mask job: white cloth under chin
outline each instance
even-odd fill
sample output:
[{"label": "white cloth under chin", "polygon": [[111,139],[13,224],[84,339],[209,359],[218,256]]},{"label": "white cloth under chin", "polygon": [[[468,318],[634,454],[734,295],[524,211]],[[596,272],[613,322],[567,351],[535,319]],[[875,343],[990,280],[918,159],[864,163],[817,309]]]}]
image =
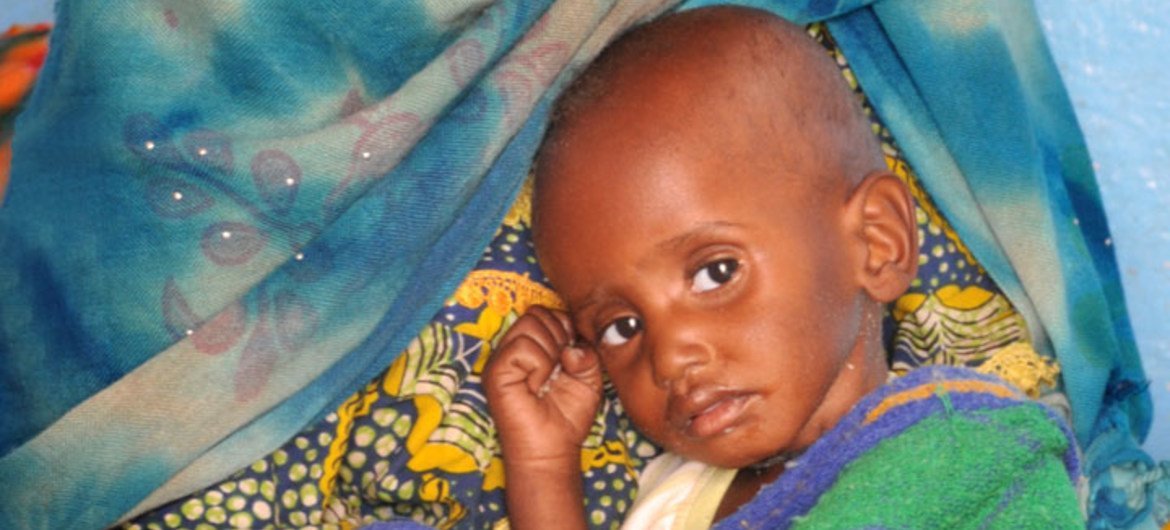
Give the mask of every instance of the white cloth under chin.
[{"label": "white cloth under chin", "polygon": [[686,459],[671,453],[664,453],[650,462],[639,479],[639,490],[637,498],[622,526],[622,530],[678,530],[705,529],[711,526],[720,503],[738,470],[721,468]]}]

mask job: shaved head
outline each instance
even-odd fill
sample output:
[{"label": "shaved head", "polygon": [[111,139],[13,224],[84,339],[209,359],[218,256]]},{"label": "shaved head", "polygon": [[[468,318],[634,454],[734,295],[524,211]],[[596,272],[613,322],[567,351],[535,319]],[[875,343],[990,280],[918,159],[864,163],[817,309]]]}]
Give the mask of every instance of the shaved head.
[{"label": "shaved head", "polygon": [[560,149],[589,149],[582,145],[571,145],[572,131],[583,122],[655,103],[665,103],[668,111],[658,117],[658,135],[686,126],[686,115],[698,108],[720,107],[725,109],[719,125],[729,132],[739,131],[754,136],[756,147],[768,152],[767,162],[793,167],[816,165],[792,172],[811,178],[813,185],[824,186],[826,177],[845,177],[848,190],[870,172],[886,169],[880,147],[857,100],[830,55],[801,28],[766,12],[747,8],[723,6],[676,13],[634,28],[615,40],[575,80],[557,102],[536,162],[537,173],[555,160]]}]

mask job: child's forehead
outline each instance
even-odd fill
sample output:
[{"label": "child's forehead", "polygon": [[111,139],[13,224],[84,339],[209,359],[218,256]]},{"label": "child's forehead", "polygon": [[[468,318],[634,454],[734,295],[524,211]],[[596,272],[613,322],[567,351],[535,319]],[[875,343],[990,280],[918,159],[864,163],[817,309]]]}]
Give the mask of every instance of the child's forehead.
[{"label": "child's forehead", "polygon": [[[600,101],[561,127],[538,168],[538,196],[543,188],[611,187],[628,189],[627,175],[642,180],[667,171],[680,188],[690,179],[718,179],[726,185],[747,184],[750,177],[765,174],[788,181],[825,175],[818,162],[836,154],[831,142],[820,139],[822,127],[809,128],[788,102],[779,102],[770,96],[768,84],[759,82],[750,71],[711,76],[705,68],[682,68],[669,75],[656,73],[623,79],[624,85],[613,90],[605,101]],[[762,193],[779,193],[774,186],[756,188]]]},{"label": "child's forehead", "polygon": [[[833,61],[801,28],[771,16],[744,9],[719,9],[669,16],[620,39],[581,74],[558,103],[549,132],[537,160],[537,207],[547,203],[548,188],[557,188],[571,199],[587,188],[619,187],[621,178],[642,178],[649,173],[674,170],[677,178],[716,178],[712,171],[690,171],[699,164],[726,169],[727,186],[741,185],[739,176],[770,173],[792,184],[813,178],[812,186],[824,189],[848,188],[867,173],[883,164],[865,120]],[[790,190],[774,186],[756,186],[756,195],[780,195]]]}]

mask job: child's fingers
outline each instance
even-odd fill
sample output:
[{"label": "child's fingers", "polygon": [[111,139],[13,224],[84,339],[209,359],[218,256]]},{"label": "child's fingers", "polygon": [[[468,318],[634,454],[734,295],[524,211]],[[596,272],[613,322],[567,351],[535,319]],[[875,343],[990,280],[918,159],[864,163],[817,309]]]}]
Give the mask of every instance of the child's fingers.
[{"label": "child's fingers", "polygon": [[573,428],[582,441],[588,433],[602,395],[602,379],[599,359],[594,351],[573,347],[563,349],[559,366],[559,376],[547,382],[543,391]]},{"label": "child's fingers", "polygon": [[578,380],[599,391],[602,386],[602,381],[600,361],[598,355],[593,350],[577,347],[566,347],[562,352],[560,360],[564,374]]},{"label": "child's fingers", "polygon": [[549,315],[540,315],[536,313],[530,312],[519,318],[496,347],[502,352],[510,348],[513,343],[522,338],[531,341],[534,345],[538,346],[543,353],[551,359],[556,359],[563,344],[561,337],[563,333],[558,334],[559,324],[555,323],[555,318]]},{"label": "child's fingers", "polygon": [[567,347],[562,350],[560,361],[564,366],[564,371],[569,375],[583,374],[595,369],[600,369],[597,354],[592,351],[579,347]]},{"label": "child's fingers", "polygon": [[552,350],[554,352],[559,352],[560,347],[571,343],[573,336],[571,323],[568,316],[563,312],[551,310],[538,306],[534,306],[527,311],[526,314],[540,320],[553,338],[558,347]]},{"label": "child's fingers", "polygon": [[549,309],[548,313],[555,317],[564,332],[565,343],[571,345],[575,342],[576,334],[570,317],[565,311],[553,310]]},{"label": "child's fingers", "polygon": [[506,348],[500,351],[500,358],[489,367],[489,376],[492,386],[502,389],[522,384],[533,394],[537,394],[553,372],[556,362],[545,351],[545,345],[532,336],[527,334],[516,337]]},{"label": "child's fingers", "polygon": [[549,310],[541,307],[532,307],[512,327],[501,340],[487,367],[486,381],[489,391],[502,390],[520,385],[526,386],[528,392],[540,397],[546,394],[563,368],[558,367],[562,361],[563,351],[569,344],[573,335],[570,320],[563,312]]}]

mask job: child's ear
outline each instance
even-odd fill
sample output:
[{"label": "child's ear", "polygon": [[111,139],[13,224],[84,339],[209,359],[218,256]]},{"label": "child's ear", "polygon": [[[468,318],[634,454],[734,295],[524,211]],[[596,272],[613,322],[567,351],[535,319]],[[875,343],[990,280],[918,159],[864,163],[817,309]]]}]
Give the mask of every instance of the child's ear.
[{"label": "child's ear", "polygon": [[874,300],[884,303],[891,302],[903,294],[917,274],[918,260],[918,242],[915,207],[907,187],[899,178],[887,171],[870,173],[855,189],[849,201],[859,223],[859,236],[864,243],[865,255],[858,272],[860,284]]}]

